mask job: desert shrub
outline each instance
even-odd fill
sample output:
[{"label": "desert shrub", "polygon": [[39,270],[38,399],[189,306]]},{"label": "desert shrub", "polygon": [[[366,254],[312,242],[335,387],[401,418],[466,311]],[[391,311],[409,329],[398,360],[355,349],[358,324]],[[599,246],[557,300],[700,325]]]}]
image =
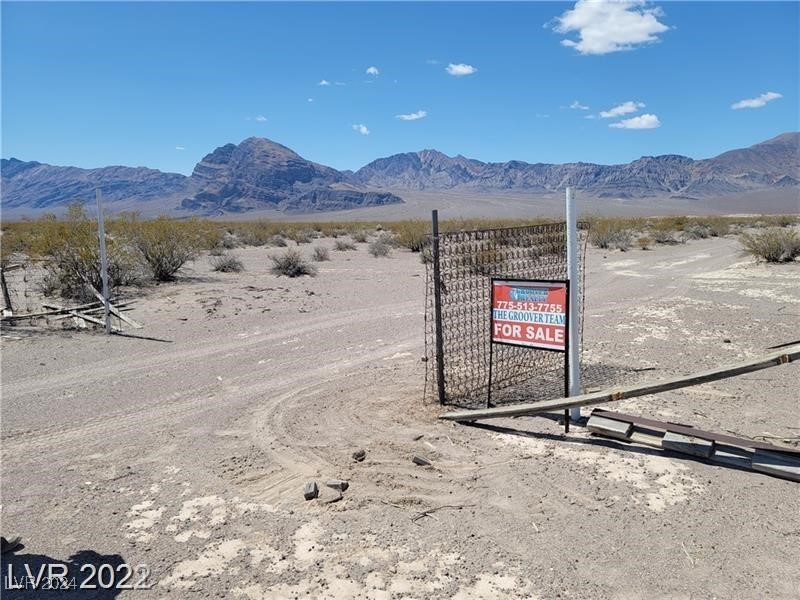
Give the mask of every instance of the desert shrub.
[{"label": "desert shrub", "polygon": [[723,217],[707,219],[705,223],[708,226],[711,237],[722,237],[729,234],[731,226],[728,220]]},{"label": "desert shrub", "polygon": [[313,251],[312,257],[314,261],[318,262],[329,261],[330,257],[329,251],[326,247],[316,246]]},{"label": "desert shrub", "polygon": [[223,248],[228,250],[236,248],[240,246],[240,242],[239,238],[235,233],[229,232],[225,232],[222,237],[221,244]]},{"label": "desert shrub", "polygon": [[649,250],[653,243],[653,239],[648,236],[642,236],[637,239],[637,243],[641,250]]},{"label": "desert shrub", "polygon": [[211,256],[221,256],[225,254],[226,250],[223,246],[219,245],[221,246],[216,246],[212,248],[208,251]]},{"label": "desert shrub", "polygon": [[353,241],[357,243],[367,243],[369,239],[367,232],[363,230],[355,232],[352,236]]},{"label": "desert shrub", "polygon": [[270,246],[277,247],[287,247],[287,242],[284,236],[280,234],[275,234],[268,238],[268,242],[267,242]]},{"label": "desert shrub", "polygon": [[356,250],[355,244],[348,240],[339,240],[337,239],[334,245],[335,250],[340,251]]},{"label": "desert shrub", "polygon": [[626,252],[631,246],[633,235],[625,222],[617,219],[601,219],[592,223],[589,233],[589,241],[596,247],[602,249],[611,249],[616,248]]},{"label": "desert shrub", "polygon": [[744,233],[740,235],[740,242],[747,253],[759,259],[774,263],[790,262],[800,255],[800,236],[796,230],[773,227],[754,233]]},{"label": "desert shrub", "polygon": [[391,247],[391,248],[395,248],[400,246],[399,242],[396,236],[388,232],[383,231],[378,235],[377,240]]},{"label": "desert shrub", "polygon": [[312,230],[305,229],[303,230],[298,230],[294,229],[287,232],[287,236],[290,240],[295,241],[298,245],[310,243],[316,237],[316,233]]},{"label": "desert shrub", "polygon": [[413,252],[420,252],[429,240],[429,222],[421,220],[414,220],[410,221],[403,221],[393,225],[391,229],[395,235],[398,245],[409,249]]},{"label": "desert shrub", "polygon": [[711,236],[711,229],[708,225],[697,223],[688,223],[684,225],[683,236],[686,239],[705,239]]},{"label": "desert shrub", "polygon": [[433,262],[433,253],[431,245],[427,245],[422,248],[419,254],[420,254],[420,262],[423,264],[428,264]]},{"label": "desert shrub", "polygon": [[279,276],[284,275],[288,277],[296,277],[304,275],[312,276],[316,275],[316,269],[305,261],[302,254],[298,250],[291,248],[281,255],[272,257],[273,265],[271,269],[272,273]]},{"label": "desert shrub", "polygon": [[160,217],[154,220],[140,222],[131,228],[132,243],[138,250],[149,267],[156,281],[168,281],[173,280],[180,269],[189,261],[195,258],[204,245],[204,241],[200,232],[190,220],[181,222],[165,217]]},{"label": "desert shrub", "polygon": [[225,254],[213,258],[210,262],[213,271],[222,272],[234,272],[236,273],[244,271],[244,267],[243,263],[239,257],[233,254]]},{"label": "desert shrub", "polygon": [[651,227],[650,232],[656,243],[663,244],[677,244],[678,242],[675,236],[675,230],[673,226],[670,222],[662,221],[654,223]]},{"label": "desert shrub", "polygon": [[[89,286],[102,290],[102,283],[99,254],[99,243],[96,223],[88,217],[81,203],[69,206],[67,219],[62,222],[48,216],[37,222],[36,232],[28,244],[27,250],[31,255],[45,258],[45,281],[42,291],[50,294],[78,300],[95,299]],[[121,236],[107,236],[106,243],[108,263],[108,280],[110,288],[138,283],[143,277],[142,263],[137,251]]]},{"label": "desert shrub", "polygon": [[391,246],[383,240],[377,239],[370,243],[368,247],[369,253],[374,257],[385,257],[389,255],[391,251]]}]

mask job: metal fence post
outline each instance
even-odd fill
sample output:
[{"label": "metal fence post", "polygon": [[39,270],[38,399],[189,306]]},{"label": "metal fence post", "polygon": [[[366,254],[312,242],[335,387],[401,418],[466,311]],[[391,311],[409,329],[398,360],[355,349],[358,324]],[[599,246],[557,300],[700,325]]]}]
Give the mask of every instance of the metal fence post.
[{"label": "metal fence post", "polygon": [[98,233],[101,269],[102,291],[104,310],[105,330],[107,334],[112,334],[109,300],[109,295],[106,246],[104,223],[104,218],[102,206],[101,193],[99,189],[96,189],[96,198],[98,213]]},{"label": "metal fence post", "polygon": [[[568,317],[569,323],[569,396],[580,395],[582,391],[580,355],[580,333],[581,329],[580,318],[581,311],[579,294],[578,245],[577,219],[575,201],[571,187],[566,187],[566,227],[567,249],[567,277],[570,283],[569,288],[569,313]],[[580,407],[573,407],[570,412],[570,418],[574,421],[579,420],[581,415]]]},{"label": "metal fence post", "polygon": [[437,373],[437,386],[438,398],[441,405],[445,403],[444,357],[443,340],[442,313],[441,306],[441,285],[440,260],[438,210],[432,210],[432,249],[433,271],[434,297],[435,329],[436,365]]}]

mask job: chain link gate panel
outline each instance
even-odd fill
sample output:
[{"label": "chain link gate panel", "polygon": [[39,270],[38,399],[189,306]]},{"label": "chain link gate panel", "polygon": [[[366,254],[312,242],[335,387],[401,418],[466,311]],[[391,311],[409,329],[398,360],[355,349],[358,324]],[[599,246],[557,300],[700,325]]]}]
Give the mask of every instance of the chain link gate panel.
[{"label": "chain link gate panel", "polygon": [[[444,403],[468,407],[485,406],[489,383],[491,277],[526,279],[567,279],[566,230],[565,222],[516,227],[443,233],[439,234],[439,257],[441,312],[443,343]],[[493,354],[492,402],[501,404],[563,395],[564,354],[513,346],[496,345]],[[426,373],[425,394],[437,395],[436,329],[434,300],[436,284],[433,264],[430,260],[426,265],[426,307],[425,311]],[[579,295],[581,311],[583,306],[583,269],[589,225],[579,222]]]}]

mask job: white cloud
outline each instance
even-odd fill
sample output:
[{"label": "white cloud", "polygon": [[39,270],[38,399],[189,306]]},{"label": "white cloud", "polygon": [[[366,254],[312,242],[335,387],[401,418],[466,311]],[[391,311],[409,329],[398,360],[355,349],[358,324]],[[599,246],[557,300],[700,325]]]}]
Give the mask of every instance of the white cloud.
[{"label": "white cloud", "polygon": [[473,74],[477,72],[477,68],[471,65],[462,63],[455,64],[453,63],[449,63],[445,70],[450,74],[457,77],[469,75]]},{"label": "white cloud", "polygon": [[362,124],[355,124],[353,125],[352,126],[353,130],[357,132],[362,135],[369,135],[370,131],[366,125]]},{"label": "white cloud", "polygon": [[782,98],[782,94],[774,92],[766,92],[755,98],[745,99],[739,101],[731,105],[732,110],[736,110],[746,108],[759,108],[765,106],[767,103],[777,99]]},{"label": "white cloud", "polygon": [[580,40],[566,39],[561,40],[562,45],[575,48],[579,53],[584,55],[603,54],[632,49],[642,44],[652,43],[659,40],[658,35],[670,29],[657,19],[664,15],[659,7],[651,6],[644,0],[578,0],[572,9],[566,11],[550,24],[557,33],[566,34],[576,31]]},{"label": "white cloud", "polygon": [[550,116],[549,114],[545,114],[537,113],[535,114],[536,118],[549,118]]},{"label": "white cloud", "polygon": [[403,114],[399,114],[394,117],[404,121],[412,121],[422,119],[427,116],[427,111],[423,110],[418,111],[413,113]]},{"label": "white cloud", "polygon": [[614,123],[609,124],[609,127],[623,129],[652,129],[660,127],[661,123],[657,116],[653,114],[644,114]]},{"label": "white cloud", "polygon": [[175,150],[180,151],[184,151],[186,147],[182,146],[179,145],[175,147]]},{"label": "white cloud", "polygon": [[574,100],[569,106],[570,109],[577,110],[589,110],[589,106],[583,105],[577,100]]},{"label": "white cloud", "polygon": [[336,86],[345,86],[346,84],[346,83],[338,81],[335,81],[334,84]]},{"label": "white cloud", "polygon": [[600,117],[605,118],[613,118],[628,114],[635,112],[639,109],[645,107],[645,103],[631,101],[627,101],[608,110],[600,112]]},{"label": "white cloud", "polygon": [[307,97],[307,102],[312,103],[314,102],[314,98],[309,97],[308,99]]},{"label": "white cloud", "polygon": [[328,80],[324,79],[323,79],[316,85],[323,86],[330,86],[331,84]]},{"label": "white cloud", "polygon": [[366,73],[373,76],[378,76],[379,74],[379,69],[375,66],[371,66],[366,69]]},{"label": "white cloud", "polygon": [[266,117],[262,115],[259,115],[255,117],[255,120],[262,123],[267,121],[267,119]]},{"label": "white cloud", "polygon": [[425,64],[436,65],[440,64],[440,61],[435,59],[427,59]]}]

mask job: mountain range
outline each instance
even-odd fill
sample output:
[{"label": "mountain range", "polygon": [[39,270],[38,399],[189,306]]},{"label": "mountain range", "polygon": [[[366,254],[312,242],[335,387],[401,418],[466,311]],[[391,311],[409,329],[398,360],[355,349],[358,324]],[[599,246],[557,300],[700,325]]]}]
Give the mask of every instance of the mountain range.
[{"label": "mountain range", "polygon": [[790,132],[743,149],[732,150],[710,159],[695,160],[681,155],[646,156],[627,164],[607,165],[588,163],[547,164],[516,161],[488,163],[460,156],[450,157],[435,150],[398,154],[373,161],[355,172],[338,170],[306,160],[287,147],[266,139],[251,137],[238,144],[225,144],[204,157],[189,176],[141,167],[114,166],[92,169],[56,166],[13,158],[1,160],[2,187],[0,205],[3,210],[53,211],[79,199],[90,200],[98,187],[111,208],[136,209],[140,204],[155,205],[162,212],[190,215],[219,215],[265,210],[299,213],[341,210],[401,203],[403,194],[418,191],[456,190],[474,194],[497,192],[522,192],[526,194],[550,194],[571,185],[583,193],[600,198],[633,198],[652,197],[699,198],[753,191],[781,189],[797,193],[800,206],[800,132]]}]

